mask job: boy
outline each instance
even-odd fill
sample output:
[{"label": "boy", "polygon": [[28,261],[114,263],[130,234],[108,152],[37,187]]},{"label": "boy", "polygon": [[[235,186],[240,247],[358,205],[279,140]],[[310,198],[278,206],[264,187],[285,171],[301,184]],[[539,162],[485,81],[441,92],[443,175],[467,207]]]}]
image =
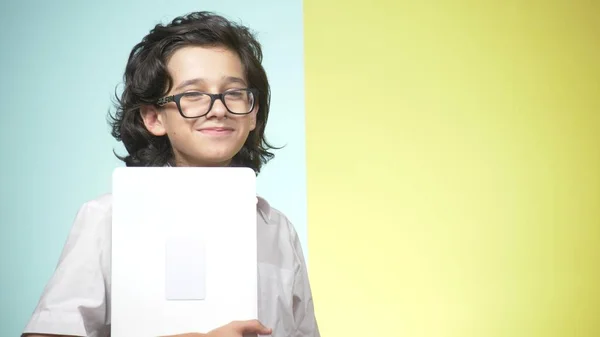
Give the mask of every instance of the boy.
[{"label": "boy", "polygon": [[[262,165],[272,158],[271,147],[263,138],[269,110],[269,84],[263,67],[261,47],[247,28],[233,23],[220,16],[205,12],[196,12],[175,19],[167,25],[157,25],[131,52],[125,73],[125,88],[119,100],[116,113],[111,120],[113,137],[123,142],[128,153],[122,160],[129,166],[250,166],[258,174]],[[111,280],[110,270],[111,196],[107,195],[84,204],[79,211],[57,267],[24,331],[26,336],[76,336],[105,337],[110,335],[110,302]],[[281,337],[319,336],[306,267],[298,237],[292,225],[282,213],[270,207],[264,199],[258,198],[259,321],[236,321],[212,331],[191,332],[182,336],[237,337],[247,334],[270,335]]]}]

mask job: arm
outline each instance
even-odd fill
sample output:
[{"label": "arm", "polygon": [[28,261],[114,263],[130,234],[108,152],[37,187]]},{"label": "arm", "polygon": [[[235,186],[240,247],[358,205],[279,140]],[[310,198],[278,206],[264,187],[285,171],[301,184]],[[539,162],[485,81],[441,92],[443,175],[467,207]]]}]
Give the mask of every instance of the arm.
[{"label": "arm", "polygon": [[296,232],[292,230],[292,243],[296,255],[297,263],[293,288],[293,312],[295,324],[296,324],[294,337],[320,337],[320,334],[314,311],[314,307],[311,288],[308,275],[308,272],[302,248]]},{"label": "arm", "polygon": [[[206,334],[200,333],[190,333],[168,336],[160,336],[163,337],[239,337],[245,336],[249,334],[268,335],[272,333],[271,329],[267,328],[257,320],[250,320],[248,321],[235,321],[214,330]],[[75,336],[40,334],[24,334],[23,337],[78,337]]]},{"label": "arm", "polygon": [[[263,325],[257,320],[250,320],[248,321],[235,321],[214,330],[206,334],[200,333],[190,333],[168,336],[160,336],[163,337],[242,337],[248,334],[269,335],[273,331]],[[43,334],[45,335],[35,334],[26,334],[22,337],[78,337],[76,336],[54,335]]]},{"label": "arm", "polygon": [[101,337],[107,336],[110,328],[107,312],[109,306],[110,268],[110,200],[100,199],[83,205],[77,214],[53,275],[48,282],[32,315],[23,332],[25,336],[86,336],[91,335]]},{"label": "arm", "polygon": [[271,329],[264,326],[257,320],[250,320],[246,321],[235,321],[211,331],[206,334],[200,333],[191,333],[169,336],[161,336],[164,337],[241,337],[251,335],[269,335],[273,332]]}]

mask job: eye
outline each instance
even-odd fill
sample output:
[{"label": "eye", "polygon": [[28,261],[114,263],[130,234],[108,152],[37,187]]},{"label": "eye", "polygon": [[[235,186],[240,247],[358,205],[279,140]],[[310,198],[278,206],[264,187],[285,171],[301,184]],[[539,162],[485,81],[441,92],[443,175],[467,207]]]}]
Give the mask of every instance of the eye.
[{"label": "eye", "polygon": [[246,90],[242,89],[236,89],[238,90],[233,90],[225,92],[226,98],[227,100],[236,101],[240,100],[244,101],[248,100],[248,93]]},{"label": "eye", "polygon": [[195,92],[186,92],[184,96],[181,98],[183,98],[188,101],[195,101],[204,100],[208,98],[209,98],[209,96],[203,93],[193,91]]}]

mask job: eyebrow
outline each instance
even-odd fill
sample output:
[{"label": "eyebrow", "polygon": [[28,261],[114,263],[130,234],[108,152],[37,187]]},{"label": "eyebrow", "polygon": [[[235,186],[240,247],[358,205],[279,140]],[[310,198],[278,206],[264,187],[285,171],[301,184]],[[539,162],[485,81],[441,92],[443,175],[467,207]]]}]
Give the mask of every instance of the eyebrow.
[{"label": "eyebrow", "polygon": [[[176,91],[184,88],[191,85],[194,85],[202,83],[206,83],[206,80],[202,78],[195,78],[187,80],[186,80],[180,83],[175,89]],[[224,84],[231,84],[236,83],[244,85],[246,85],[246,81],[243,79],[238,77],[232,76],[225,76],[221,79],[226,83]]]}]

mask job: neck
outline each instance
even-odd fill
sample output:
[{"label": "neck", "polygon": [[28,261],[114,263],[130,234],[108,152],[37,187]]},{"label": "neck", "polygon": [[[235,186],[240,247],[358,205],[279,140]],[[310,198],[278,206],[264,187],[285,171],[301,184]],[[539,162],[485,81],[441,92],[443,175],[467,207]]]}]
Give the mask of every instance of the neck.
[{"label": "neck", "polygon": [[201,161],[193,160],[190,158],[185,158],[184,156],[176,155],[174,159],[169,163],[173,166],[178,167],[226,167],[231,166],[231,160],[223,161],[213,161],[215,162],[207,161]]}]

